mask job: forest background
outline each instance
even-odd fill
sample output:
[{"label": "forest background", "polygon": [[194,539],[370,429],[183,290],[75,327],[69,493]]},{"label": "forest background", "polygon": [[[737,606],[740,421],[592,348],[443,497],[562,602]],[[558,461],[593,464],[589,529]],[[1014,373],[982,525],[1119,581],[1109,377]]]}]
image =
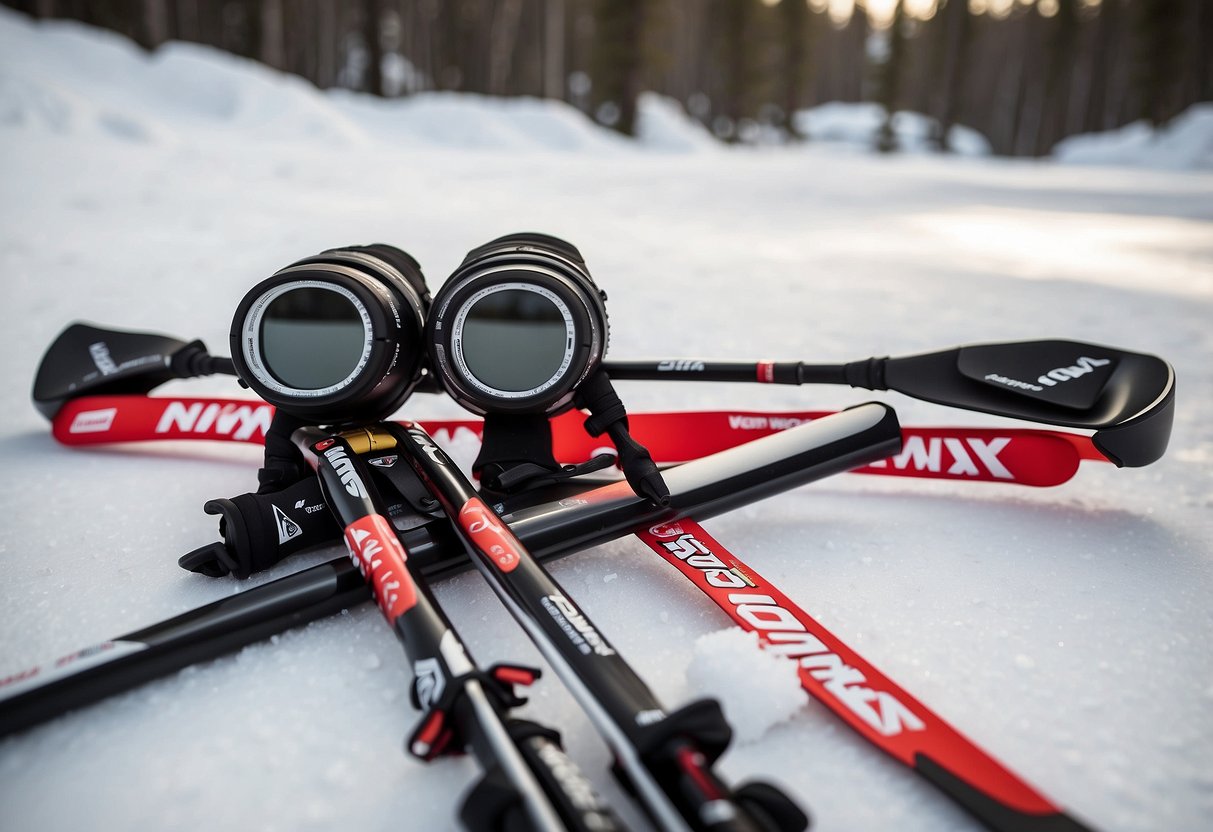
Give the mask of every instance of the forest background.
[{"label": "forest background", "polygon": [[1161,127],[1194,102],[1213,100],[1213,2],[1206,0],[411,0],[1,0],[31,16],[73,18],[123,33],[150,50],[171,39],[205,43],[303,77],[322,89],[341,87],[390,98],[437,90],[565,100],[609,127],[631,135],[636,127],[637,98],[643,90],[668,95],[724,142],[779,143],[806,139],[794,113],[827,102],[876,102],[889,116],[876,141],[882,150],[895,150],[893,115],[903,109],[928,115],[932,145],[946,152],[951,125],[962,124],[983,133],[996,155],[1043,156],[1069,135],[1108,130],[1142,119]]}]

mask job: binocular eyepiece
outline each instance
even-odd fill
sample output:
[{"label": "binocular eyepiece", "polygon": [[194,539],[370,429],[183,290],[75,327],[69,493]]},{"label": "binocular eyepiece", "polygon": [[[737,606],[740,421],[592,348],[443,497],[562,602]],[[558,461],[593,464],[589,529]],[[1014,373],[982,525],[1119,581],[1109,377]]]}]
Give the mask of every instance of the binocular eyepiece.
[{"label": "binocular eyepiece", "polygon": [[410,255],[392,246],[379,244],[333,249],[293,263],[255,286],[238,305],[230,333],[231,354],[238,377],[261,397],[286,413],[321,424],[381,419],[400,407],[423,377],[422,344],[430,297],[421,268]]},{"label": "binocular eyepiece", "polygon": [[332,249],[289,265],[255,286],[238,305],[230,333],[232,357],[239,377],[264,399],[289,414],[324,424],[383,419],[402,405],[428,370],[451,396],[474,413],[554,415],[573,406],[575,390],[601,364],[609,338],[604,294],[597,288],[579,251],[567,242],[547,235],[529,233],[504,236],[472,251],[432,300],[419,264],[402,250],[383,244]]}]

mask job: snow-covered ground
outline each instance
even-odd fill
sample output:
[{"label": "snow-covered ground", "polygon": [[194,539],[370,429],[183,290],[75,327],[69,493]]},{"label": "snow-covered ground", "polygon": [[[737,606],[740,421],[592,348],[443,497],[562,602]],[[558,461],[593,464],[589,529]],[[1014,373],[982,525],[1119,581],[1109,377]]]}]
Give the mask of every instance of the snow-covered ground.
[{"label": "snow-covered ground", "polygon": [[[533,228],[575,241],[611,297],[612,357],[664,355],[842,360],[978,341],[1057,336],[1107,342],[1166,356],[1177,366],[1180,401],[1171,451],[1158,465],[1132,471],[1088,463],[1069,485],[1050,490],[839,476],[713,520],[709,530],[913,694],[1071,811],[1103,830],[1202,830],[1213,815],[1213,325],[1213,175],[979,160],[867,156],[810,148],[721,150],[659,101],[646,105],[647,139],[637,146],[600,131],[561,105],[441,96],[394,104],[314,91],[301,82],[197,47],[171,46],[148,58],[114,38],[66,24],[35,27],[0,11],[0,384],[3,528],[0,532],[0,676],[175,614],[338,554],[337,548],[300,558],[246,584],[185,574],[175,558],[216,535],[202,501],[248,490],[258,461],[254,449],[187,445],[75,451],[56,446],[27,398],[40,352],[71,319],[201,338],[223,352],[232,311],[247,287],[294,259],[340,244],[387,240],[412,251],[438,285],[470,248],[500,233]],[[448,829],[475,768],[466,760],[421,766],[400,751],[413,719],[401,651],[373,608],[363,607],[173,676],[0,743],[0,829]],[[732,637],[712,636],[728,622],[636,540],[623,540],[564,559],[552,569],[670,705],[704,694],[720,695],[745,732],[722,762],[730,779],[773,778],[810,806],[820,830],[969,830],[974,822],[927,784],[863,742],[820,706],[725,686],[711,651],[745,649]],[[829,407],[878,397],[857,390],[633,384],[621,390],[633,409]],[[475,575],[441,584],[438,595],[481,660],[540,661]],[[552,676],[540,684],[528,712],[563,727],[574,759],[642,827],[607,774],[605,750]],[[888,395],[908,424],[981,424],[990,420]],[[414,416],[460,415],[453,402],[421,395],[407,407]],[[213,378],[173,389],[237,393],[231,381]]]}]

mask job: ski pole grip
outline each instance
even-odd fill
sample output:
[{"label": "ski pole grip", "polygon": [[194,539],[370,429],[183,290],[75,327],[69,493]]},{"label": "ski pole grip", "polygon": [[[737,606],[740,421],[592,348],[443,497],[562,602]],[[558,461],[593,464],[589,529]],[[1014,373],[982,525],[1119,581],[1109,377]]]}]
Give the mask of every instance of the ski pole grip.
[{"label": "ski pole grip", "polygon": [[197,549],[179,558],[179,565],[188,570],[213,577],[220,577],[230,574],[243,579],[255,572],[266,569],[288,556],[308,547],[335,542],[340,539],[340,532],[324,500],[317,479],[308,478],[284,490],[268,494],[246,493],[233,498],[208,501],[203,508],[206,513],[219,516],[219,531],[223,540]]},{"label": "ski pole grip", "polygon": [[873,357],[865,360],[850,362],[844,365],[844,381],[852,387],[873,390],[889,390],[885,378],[885,367],[888,357]]}]

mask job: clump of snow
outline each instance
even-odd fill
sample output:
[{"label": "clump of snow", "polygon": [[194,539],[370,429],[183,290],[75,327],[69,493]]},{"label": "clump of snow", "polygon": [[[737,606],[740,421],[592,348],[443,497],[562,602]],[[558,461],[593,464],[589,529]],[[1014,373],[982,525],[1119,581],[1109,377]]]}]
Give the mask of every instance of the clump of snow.
[{"label": "clump of snow", "polygon": [[1146,121],[1139,121],[1111,131],[1073,136],[1062,141],[1053,149],[1053,156],[1057,161],[1069,164],[1134,166],[1178,170],[1192,169],[1213,170],[1213,101],[1194,105],[1160,129],[1155,130]]},{"label": "clump of snow", "polygon": [[[856,150],[871,151],[876,147],[880,131],[886,119],[886,111],[881,105],[874,103],[831,102],[812,108],[799,111],[794,115],[794,126],[812,142],[836,145]],[[910,111],[899,111],[893,114],[892,125],[897,150],[904,153],[925,153],[938,151],[934,137],[938,129],[938,121],[928,116]],[[977,131],[961,125],[953,125],[948,134],[948,143],[953,153],[965,156],[987,156],[992,153],[988,140]]]},{"label": "clump of snow", "polygon": [[364,130],[337,114],[325,96],[301,78],[282,74],[255,62],[194,44],[171,42],[149,55],[124,37],[70,22],[39,26],[10,13],[0,26],[0,53],[6,56],[0,75],[0,126],[39,129],[62,135],[78,133],[101,134],[114,139],[139,142],[181,140],[221,131],[249,138],[343,146],[366,142]]},{"label": "clump of snow", "polygon": [[687,680],[695,694],[715,697],[720,701],[738,741],[743,743],[757,741],[774,725],[791,719],[807,701],[807,694],[801,689],[795,661],[766,652],[760,647],[757,633],[732,628],[715,632],[699,637],[695,642],[692,660],[687,672]]}]

